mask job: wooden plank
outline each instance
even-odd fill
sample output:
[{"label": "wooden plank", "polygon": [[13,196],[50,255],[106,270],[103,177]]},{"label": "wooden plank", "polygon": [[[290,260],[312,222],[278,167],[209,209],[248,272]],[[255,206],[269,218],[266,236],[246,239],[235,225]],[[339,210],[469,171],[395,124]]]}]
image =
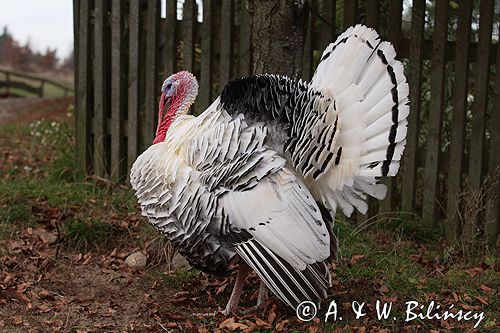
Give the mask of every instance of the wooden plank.
[{"label": "wooden plank", "polygon": [[233,56],[233,34],[234,6],[233,1],[229,0],[222,0],[221,17],[221,41],[220,50],[221,54],[220,71],[220,89],[222,89],[225,85],[232,77],[233,63],[232,64]]},{"label": "wooden plank", "polygon": [[431,80],[430,105],[429,111],[428,128],[423,195],[422,216],[425,222],[437,224],[436,214],[437,208],[436,200],[438,195],[439,157],[441,146],[442,117],[444,105],[445,63],[445,49],[447,37],[448,7],[448,1],[444,0],[437,0],[435,10],[435,21],[433,39],[433,50]]},{"label": "wooden plank", "polygon": [[176,16],[177,10],[177,0],[167,0],[166,9],[166,29],[167,35],[165,40],[166,56],[166,61],[165,68],[167,75],[174,74],[177,70],[177,49],[178,41],[177,20]]},{"label": "wooden plank", "polygon": [[[401,30],[401,20],[402,2],[399,0],[391,0],[389,3],[389,21],[387,22],[388,28],[388,32],[387,36],[389,41],[393,44],[397,54],[396,58],[400,59],[398,51],[400,46]],[[379,208],[380,212],[390,212],[396,210],[393,206],[395,202],[394,195],[395,197],[395,182],[393,178],[386,178],[388,177],[382,179],[381,183],[385,184],[387,187],[387,191],[386,198],[380,202]]]},{"label": "wooden plank", "polygon": [[334,42],[335,35],[336,3],[335,1],[323,0],[323,7],[321,27],[320,40],[320,49],[321,53],[330,43]]},{"label": "wooden plank", "polygon": [[[6,82],[0,82],[0,87],[2,88],[6,88],[8,92],[12,88],[23,90],[26,92],[30,93],[39,97],[42,97],[43,93],[43,86],[41,85],[37,87],[33,87],[33,86],[23,81],[15,81],[10,78],[8,78]],[[45,81],[39,81],[42,83]]]},{"label": "wooden plank", "polygon": [[[79,30],[79,6],[80,0],[73,0],[73,18],[74,26],[73,33],[74,47],[73,54],[74,72],[73,89],[75,92],[74,101],[74,105],[78,105],[77,99],[78,99],[76,92],[79,78],[78,70],[79,66],[78,61],[79,39],[79,34],[78,36]],[[65,97],[67,94],[67,90],[65,90]]]},{"label": "wooden plank", "polygon": [[159,92],[157,90],[158,83],[157,76],[158,63],[157,42],[158,38],[157,38],[160,14],[160,0],[153,0],[147,2],[146,36],[145,84],[145,99],[144,120],[142,133],[143,137],[143,143],[145,147],[149,146],[154,138],[157,113],[157,96]]},{"label": "wooden plank", "polygon": [[197,16],[195,0],[185,0],[183,10],[183,65],[184,69],[190,72],[194,72],[194,59],[195,37],[195,29]]},{"label": "wooden plank", "polygon": [[203,111],[208,107],[212,98],[211,93],[213,82],[212,70],[213,58],[213,44],[214,38],[212,33],[213,31],[213,0],[205,0],[203,3],[203,12],[202,35],[202,46],[201,69],[200,90],[198,102],[199,106],[196,110]]},{"label": "wooden plank", "polygon": [[94,102],[93,106],[94,110],[93,128],[94,140],[93,165],[93,170],[96,176],[101,177],[105,177],[105,169],[106,163],[105,158],[105,154],[106,118],[106,103],[107,89],[105,61],[105,24],[106,14],[105,10],[106,1],[95,1],[94,16],[94,44],[93,48],[94,52],[93,65],[93,82]]},{"label": "wooden plank", "polygon": [[162,82],[167,77],[173,73],[171,73],[166,71],[167,62],[171,61],[171,59],[167,59],[167,52],[166,48],[167,40],[171,37],[168,32],[167,25],[167,20],[161,17],[159,20],[158,44],[157,48],[158,56],[158,62],[157,67],[158,65],[157,78],[158,82]]},{"label": "wooden plank", "polygon": [[313,36],[313,11],[312,13],[313,0],[308,0],[308,17],[306,25],[306,30],[305,34],[304,47],[303,63],[302,78],[303,80],[307,81],[311,80],[313,73],[313,44],[312,40]]},{"label": "wooden plank", "polygon": [[469,181],[472,190],[479,189],[482,183],[485,133],[486,114],[487,110],[490,49],[494,10],[494,0],[482,0],[480,4],[479,36],[477,54],[477,60],[475,70],[476,74],[475,79],[475,88],[474,103],[472,107],[472,127],[470,139]]},{"label": "wooden plank", "polygon": [[445,227],[445,234],[448,240],[456,240],[458,228],[457,213],[459,195],[462,191],[464,164],[465,128],[466,123],[468,84],[470,31],[472,16],[472,3],[466,0],[460,8],[458,15],[458,24],[456,41],[455,80],[453,103],[453,115],[451,127],[450,157],[449,161],[448,178],[447,217]]},{"label": "wooden plank", "polygon": [[345,1],[344,4],[344,18],[343,16],[344,21],[343,24],[344,30],[351,26],[355,25],[357,23],[358,17],[358,0],[353,0],[351,1]]},{"label": "wooden plank", "polygon": [[111,110],[112,114],[111,119],[111,171],[110,176],[112,181],[118,181],[123,178],[123,164],[124,160],[123,156],[124,152],[123,141],[123,122],[124,116],[123,109],[124,105],[123,100],[123,91],[122,66],[124,66],[122,59],[122,50],[123,46],[122,39],[122,28],[123,6],[121,0],[112,0],[111,21]]},{"label": "wooden plank", "polygon": [[380,0],[367,0],[366,3],[366,26],[373,28],[376,30],[378,29],[379,12],[380,8]]},{"label": "wooden plank", "polygon": [[[491,178],[500,167],[500,131],[498,131],[498,124],[500,124],[500,43],[497,43],[496,74],[495,80],[494,99],[490,122],[490,133],[491,133],[489,149],[489,175]],[[485,233],[487,241],[491,246],[495,245],[500,233],[500,182],[499,182],[496,190],[497,195],[489,205],[486,212],[486,218]]]},{"label": "wooden plank", "polygon": [[397,55],[397,59],[402,59],[399,53],[401,45],[402,23],[402,0],[390,0],[389,5],[389,16],[387,24],[388,29],[387,33],[387,37],[390,42],[394,45]]},{"label": "wooden plank", "polygon": [[140,0],[130,0],[129,9],[129,40],[128,55],[129,59],[128,78],[128,102],[127,109],[128,115],[128,125],[127,160],[128,170],[130,170],[135,160],[139,154],[139,145],[140,141],[139,136],[139,61],[139,34],[140,12]]},{"label": "wooden plank", "polygon": [[240,3],[239,40],[240,40],[239,47],[239,65],[238,76],[247,76],[251,75],[252,71],[251,46],[251,36],[250,15],[247,8],[247,1],[241,1]]},{"label": "wooden plank", "polygon": [[80,171],[84,173],[88,172],[90,168],[90,151],[89,147],[90,131],[90,114],[89,91],[91,88],[91,84],[89,81],[89,62],[90,58],[89,43],[89,1],[78,1],[79,5],[78,34],[78,49],[74,51],[78,54],[78,79],[76,95],[77,97],[77,103],[75,115],[76,157],[77,165]]}]

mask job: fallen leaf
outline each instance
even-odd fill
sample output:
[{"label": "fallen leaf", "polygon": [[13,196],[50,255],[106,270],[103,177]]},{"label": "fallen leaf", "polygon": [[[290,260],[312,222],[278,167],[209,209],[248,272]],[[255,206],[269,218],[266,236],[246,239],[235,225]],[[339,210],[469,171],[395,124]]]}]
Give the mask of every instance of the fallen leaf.
[{"label": "fallen leaf", "polygon": [[256,324],[258,327],[271,328],[272,326],[267,322],[257,317],[255,318]]},{"label": "fallen leaf", "polygon": [[474,298],[475,298],[481,303],[485,305],[489,305],[489,303],[483,298],[478,296],[474,296]]},{"label": "fallen leaf", "polygon": [[219,328],[223,329],[225,328],[231,330],[229,331],[233,331],[237,329],[242,329],[240,330],[246,329],[249,327],[248,326],[244,324],[236,322],[234,316],[223,321],[219,326]]},{"label": "fallen leaf", "polygon": [[287,324],[288,324],[289,320],[287,319],[288,320],[284,320],[277,323],[275,327],[275,331],[278,332],[279,332],[285,329]]},{"label": "fallen leaf", "polygon": [[12,320],[13,324],[17,326],[18,326],[22,325],[23,321],[21,317],[22,316],[14,316]]},{"label": "fallen leaf", "polygon": [[462,308],[466,310],[479,310],[480,308],[480,306],[473,306],[466,304],[462,304]]},{"label": "fallen leaf", "polygon": [[46,290],[43,290],[39,292],[38,295],[41,299],[45,299],[52,298],[50,292]]},{"label": "fallen leaf", "polygon": [[274,303],[271,309],[270,309],[268,313],[267,322],[271,324],[273,323],[276,317],[276,312],[275,314],[276,306]]},{"label": "fallen leaf", "polygon": [[480,286],[480,289],[484,291],[489,293],[490,292],[493,290],[489,287],[483,284]]},{"label": "fallen leaf", "polygon": [[354,265],[365,258],[365,255],[355,255],[351,257],[350,264],[353,265]]},{"label": "fallen leaf", "polygon": [[181,292],[177,292],[176,295],[175,293],[173,297],[176,298],[181,298],[189,295],[191,293],[188,291],[185,291]]}]

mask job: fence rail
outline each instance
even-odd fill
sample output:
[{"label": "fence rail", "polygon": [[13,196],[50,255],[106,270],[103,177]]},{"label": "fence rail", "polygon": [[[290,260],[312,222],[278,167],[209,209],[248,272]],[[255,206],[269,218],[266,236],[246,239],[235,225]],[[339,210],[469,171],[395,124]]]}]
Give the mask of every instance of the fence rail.
[{"label": "fence rail", "polygon": [[[305,42],[303,79],[310,79],[323,48],[347,27],[359,22],[375,28],[383,38],[392,42],[404,63],[410,87],[410,111],[407,144],[401,173],[395,181],[384,180],[389,187],[388,196],[378,207],[371,206],[371,214],[378,212],[412,212],[422,217],[423,221],[445,227],[447,236],[454,239],[466,230],[462,224],[466,223],[462,207],[467,193],[477,193],[489,188],[489,194],[498,193],[500,185],[493,183],[492,178],[500,164],[500,54],[498,40],[498,22],[494,21],[495,4],[493,0],[461,1],[459,7],[451,7],[448,0],[437,0],[430,4],[423,0],[414,0],[410,8],[404,8],[402,0],[337,1],[313,0],[308,2],[310,9]],[[177,19],[177,1],[166,0],[166,17],[161,17],[161,0],[118,0],[84,1],[74,0],[76,59],[77,155],[81,165],[86,171],[115,180],[124,180],[133,161],[150,143],[154,135],[157,100],[161,82],[166,76],[181,69],[192,71],[200,80],[200,93],[193,110],[198,114],[218,95],[227,79],[252,74],[251,30],[249,15],[242,0],[203,0],[203,22],[197,22],[198,10],[195,0],[184,0],[182,21]],[[481,235],[494,244],[500,231],[500,200],[491,195],[479,204],[473,220]],[[479,21],[471,25],[472,16],[478,12]]]},{"label": "fence rail", "polygon": [[25,96],[24,92],[35,95],[35,96],[44,97],[46,91],[47,85],[51,85],[60,90],[65,97],[74,90],[61,84],[45,78],[24,74],[18,72],[0,69],[0,87],[3,91],[0,95],[17,97],[21,97]]}]

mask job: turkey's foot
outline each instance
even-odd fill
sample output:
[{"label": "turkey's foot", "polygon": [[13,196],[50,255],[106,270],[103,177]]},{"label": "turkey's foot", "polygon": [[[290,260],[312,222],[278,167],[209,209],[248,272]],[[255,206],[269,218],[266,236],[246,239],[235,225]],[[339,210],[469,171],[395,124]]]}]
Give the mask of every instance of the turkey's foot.
[{"label": "turkey's foot", "polygon": [[221,313],[225,316],[232,314],[239,315],[240,313],[238,307],[239,302],[244,284],[247,274],[250,269],[250,267],[245,264],[239,264],[235,284],[229,300],[225,309]]},{"label": "turkey's foot", "polygon": [[264,282],[262,281],[261,280],[259,291],[257,302],[255,306],[242,310],[239,312],[243,315],[247,315],[264,309],[268,299],[269,299],[268,293],[268,289]]}]

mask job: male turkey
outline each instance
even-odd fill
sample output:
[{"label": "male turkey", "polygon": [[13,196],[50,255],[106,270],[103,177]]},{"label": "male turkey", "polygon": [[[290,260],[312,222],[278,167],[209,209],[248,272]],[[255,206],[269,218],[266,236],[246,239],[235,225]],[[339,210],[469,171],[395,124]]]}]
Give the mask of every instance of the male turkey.
[{"label": "male turkey", "polygon": [[401,63],[395,59],[395,51],[390,43],[381,41],[376,31],[360,25],[350,28],[325,49],[311,82],[307,83],[276,75],[260,75],[234,80],[228,83],[220,96],[198,117],[186,115],[197,94],[199,87],[194,76],[185,71],[169,76],[162,85],[156,136],[151,147],[138,157],[131,170],[131,183],[141,206],[142,212],[157,229],[166,236],[191,265],[207,272],[226,273],[235,262],[239,266],[235,286],[224,313],[236,312],[249,265],[262,280],[258,306],[264,302],[268,287],[281,301],[294,308],[304,300],[319,303],[327,294],[331,278],[327,263],[335,255],[337,243],[331,224],[338,206],[349,217],[356,207],[362,214],[367,212],[366,195],[382,199],[386,192],[385,186],[377,183],[378,177],[396,175],[405,144],[408,108],[408,88]]}]

